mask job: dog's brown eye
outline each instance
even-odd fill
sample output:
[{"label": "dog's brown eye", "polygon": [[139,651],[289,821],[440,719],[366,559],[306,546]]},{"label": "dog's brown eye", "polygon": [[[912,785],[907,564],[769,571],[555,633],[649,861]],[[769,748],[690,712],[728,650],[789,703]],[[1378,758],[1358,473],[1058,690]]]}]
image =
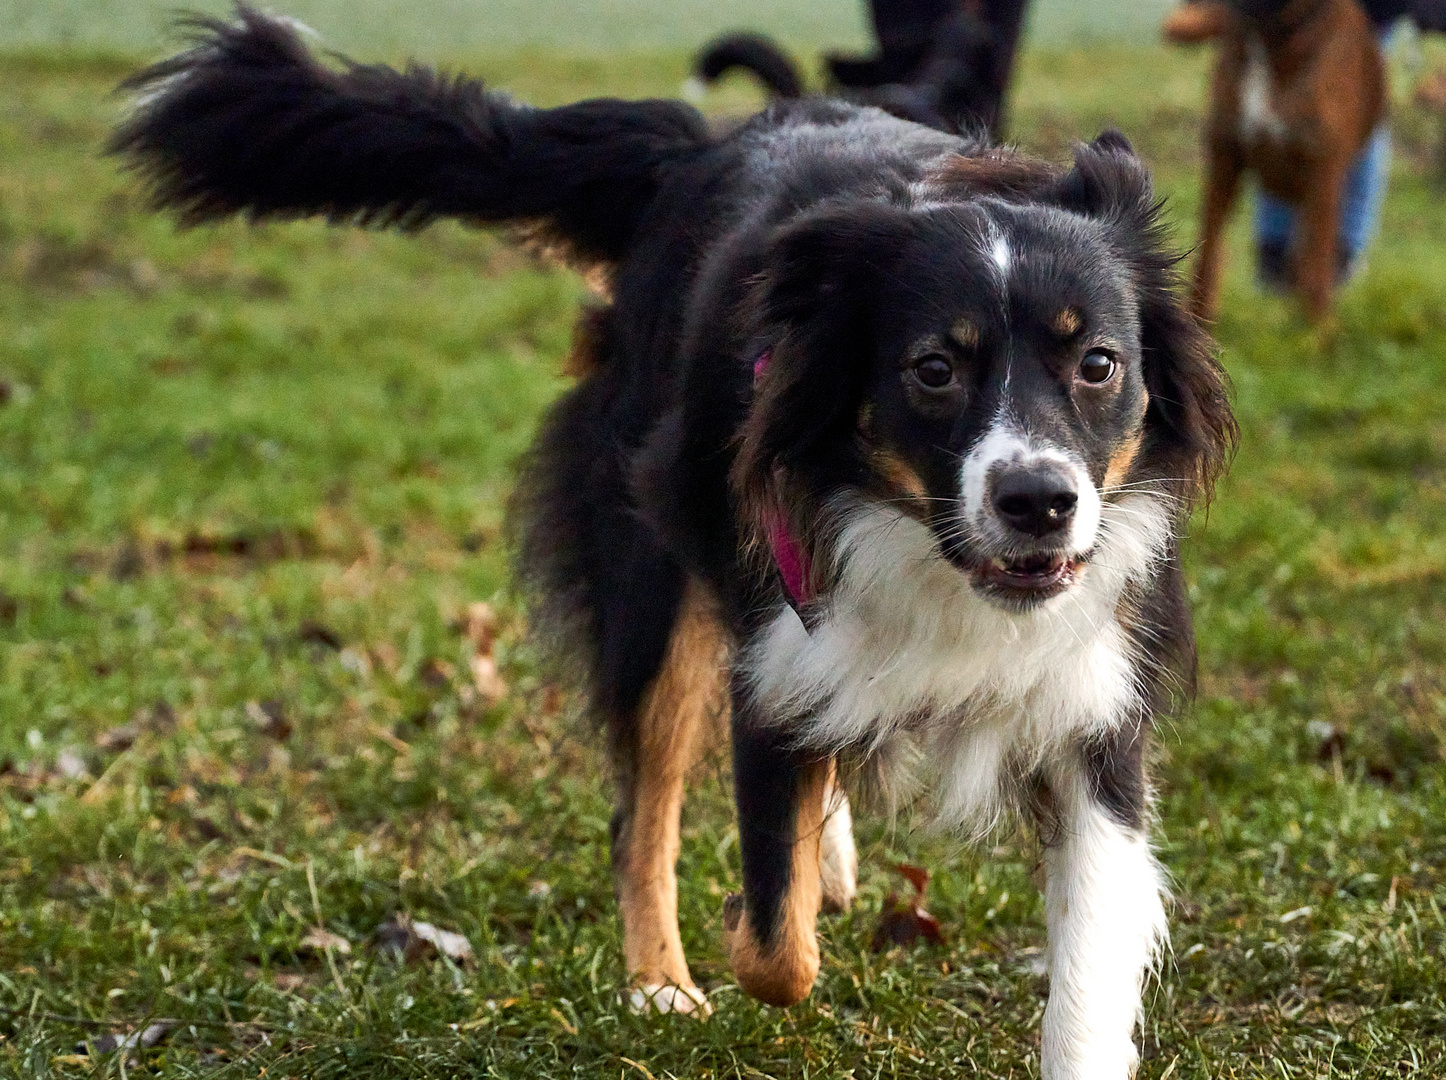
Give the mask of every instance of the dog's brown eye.
[{"label": "dog's brown eye", "polygon": [[954,367],[945,355],[934,353],[925,356],[916,361],[913,369],[916,379],[925,387],[932,390],[944,389],[954,381]]},{"label": "dog's brown eye", "polygon": [[1098,385],[1108,381],[1116,371],[1116,362],[1112,357],[1102,351],[1092,351],[1085,356],[1080,364],[1079,371],[1080,376],[1085,382]]}]

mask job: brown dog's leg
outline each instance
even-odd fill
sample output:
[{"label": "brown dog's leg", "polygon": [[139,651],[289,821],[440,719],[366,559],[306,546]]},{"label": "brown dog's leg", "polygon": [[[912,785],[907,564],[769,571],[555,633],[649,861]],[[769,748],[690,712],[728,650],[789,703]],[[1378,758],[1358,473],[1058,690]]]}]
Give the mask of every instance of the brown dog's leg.
[{"label": "brown dog's leg", "polygon": [[1217,312],[1222,265],[1224,230],[1237,194],[1242,168],[1238,153],[1231,146],[1213,145],[1207,148],[1208,164],[1203,198],[1201,242],[1191,299],[1191,310],[1200,321],[1213,321]]},{"label": "brown dog's leg", "polygon": [[725,942],[735,977],[746,992],[770,1005],[788,1006],[807,996],[819,971],[820,957],[814,925],[821,905],[820,860],[830,762],[805,757],[790,748],[785,734],[759,726],[749,707],[747,690],[735,687],[733,711],[734,777],[745,895],[730,897],[725,907]]},{"label": "brown dog's leg", "polygon": [[619,756],[619,806],[614,826],[613,863],[623,923],[625,960],[636,988],[631,998],[635,1008],[687,1012],[709,1008],[702,993],[693,983],[682,948],[677,919],[677,885],[674,867],[680,850],[679,831],[685,774],[693,760],[703,723],[710,712],[721,704],[724,649],[710,602],[701,586],[691,584],[684,596],[663,664],[640,708],[630,745]]},{"label": "brown dog's leg", "polygon": [[1346,170],[1333,162],[1321,168],[1307,193],[1301,215],[1296,255],[1296,279],[1308,319],[1317,323],[1329,313],[1335,280],[1337,255],[1340,205]]}]

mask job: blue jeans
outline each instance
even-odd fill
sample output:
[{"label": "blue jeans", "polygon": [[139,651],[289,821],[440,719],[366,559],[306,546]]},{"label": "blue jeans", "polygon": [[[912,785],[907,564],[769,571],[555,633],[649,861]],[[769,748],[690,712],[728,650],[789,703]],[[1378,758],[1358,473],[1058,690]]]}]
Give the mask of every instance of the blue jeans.
[{"label": "blue jeans", "polygon": [[[1390,126],[1383,122],[1374,130],[1366,144],[1352,163],[1342,194],[1338,239],[1343,261],[1348,267],[1359,257],[1376,233],[1388,178],[1391,158]],[[1295,231],[1297,211],[1295,207],[1258,190],[1255,201],[1254,226],[1257,245],[1283,251],[1291,247]]]},{"label": "blue jeans", "polygon": [[[1385,121],[1375,129],[1353,162],[1342,193],[1338,238],[1341,262],[1347,276],[1376,233],[1387,184],[1391,160],[1390,129]],[[1258,248],[1284,252],[1290,250],[1294,240],[1297,208],[1257,189],[1255,200],[1254,230]],[[1394,25],[1378,26],[1378,37],[1383,49],[1388,46]]]}]

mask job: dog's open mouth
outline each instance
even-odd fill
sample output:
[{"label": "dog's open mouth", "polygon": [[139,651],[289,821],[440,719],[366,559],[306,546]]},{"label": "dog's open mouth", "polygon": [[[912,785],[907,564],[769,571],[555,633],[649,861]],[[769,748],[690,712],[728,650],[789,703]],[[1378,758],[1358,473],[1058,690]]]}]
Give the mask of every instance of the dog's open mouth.
[{"label": "dog's open mouth", "polygon": [[1061,593],[1073,584],[1086,561],[1081,557],[1072,558],[1062,553],[1040,553],[1011,558],[991,558],[974,565],[970,570],[976,586],[1022,601],[1042,600]]}]

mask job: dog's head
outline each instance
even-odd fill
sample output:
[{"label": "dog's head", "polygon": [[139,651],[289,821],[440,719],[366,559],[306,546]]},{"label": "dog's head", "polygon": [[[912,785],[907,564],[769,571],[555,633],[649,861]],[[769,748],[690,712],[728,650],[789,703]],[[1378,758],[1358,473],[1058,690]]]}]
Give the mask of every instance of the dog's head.
[{"label": "dog's head", "polygon": [[1261,31],[1302,20],[1324,5],[1322,0],[1227,0],[1227,5],[1248,24]]},{"label": "dog's head", "polygon": [[1005,154],[959,159],[934,181],[930,199],[907,206],[859,202],[823,209],[783,230],[774,243],[751,317],[773,350],[745,427],[733,477],[743,505],[761,523],[782,511],[805,544],[825,543],[841,497],[886,502],[929,526],[940,556],[951,561],[979,593],[1006,607],[1027,608],[1070,590],[1100,550],[1102,511],[1135,492],[1150,492],[1168,505],[1170,521],[1208,492],[1235,439],[1224,379],[1207,336],[1177,300],[1175,274],[1146,171],[1122,137],[1112,133],[1079,150],[1069,172]]}]

